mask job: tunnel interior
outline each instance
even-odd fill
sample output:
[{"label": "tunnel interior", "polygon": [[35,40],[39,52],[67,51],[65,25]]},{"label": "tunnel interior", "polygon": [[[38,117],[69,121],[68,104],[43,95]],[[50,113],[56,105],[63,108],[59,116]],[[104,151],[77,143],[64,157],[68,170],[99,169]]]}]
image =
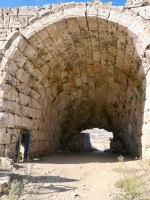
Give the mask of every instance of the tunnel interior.
[{"label": "tunnel interior", "polygon": [[[60,20],[41,29],[35,32],[27,38],[21,35],[16,38],[8,50],[11,55],[7,62],[7,67],[5,75],[4,91],[4,104],[3,109],[9,113],[15,116],[15,127],[10,125],[11,135],[13,139],[13,146],[17,140],[20,129],[26,129],[31,130],[31,147],[30,151],[35,155],[51,153],[58,149],[65,149],[69,142],[80,134],[83,129],[96,128],[103,128],[114,133],[114,137],[120,140],[125,146],[128,152],[134,155],[140,155],[143,115],[145,92],[144,80],[145,76],[144,71],[141,66],[142,61],[138,54],[135,44],[137,36],[125,27],[115,22],[97,17],[80,17]],[[12,107],[10,102],[14,102]]]}]

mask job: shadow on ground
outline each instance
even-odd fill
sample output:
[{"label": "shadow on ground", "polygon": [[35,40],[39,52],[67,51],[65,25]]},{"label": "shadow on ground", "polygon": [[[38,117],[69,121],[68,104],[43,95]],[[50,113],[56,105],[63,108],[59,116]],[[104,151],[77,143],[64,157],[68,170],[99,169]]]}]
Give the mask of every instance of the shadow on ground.
[{"label": "shadow on ground", "polygon": [[121,154],[124,157],[126,162],[129,161],[136,159],[134,157],[129,155],[125,153],[112,153],[100,151],[95,151],[93,152],[80,152],[82,153],[77,152],[65,153],[61,153],[51,154],[42,158],[42,161],[33,161],[36,163],[44,164],[48,163],[55,164],[74,164],[91,163],[111,163],[118,162],[118,158]]}]

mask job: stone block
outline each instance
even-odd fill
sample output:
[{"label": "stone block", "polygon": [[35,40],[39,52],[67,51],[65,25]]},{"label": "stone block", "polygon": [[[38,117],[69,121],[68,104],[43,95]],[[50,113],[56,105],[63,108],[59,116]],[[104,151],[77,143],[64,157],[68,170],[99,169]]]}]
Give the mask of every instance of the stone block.
[{"label": "stone block", "polygon": [[127,0],[126,4],[125,5],[126,8],[138,7],[142,6],[140,7],[150,5],[150,0]]},{"label": "stone block", "polygon": [[0,128],[0,144],[9,144],[10,142],[10,132],[8,132],[8,128]]},{"label": "stone block", "polygon": [[150,148],[146,147],[146,151],[145,156],[146,154],[146,159],[150,159]]},{"label": "stone block", "polygon": [[145,137],[145,145],[144,146],[150,147],[150,134],[146,134]]}]

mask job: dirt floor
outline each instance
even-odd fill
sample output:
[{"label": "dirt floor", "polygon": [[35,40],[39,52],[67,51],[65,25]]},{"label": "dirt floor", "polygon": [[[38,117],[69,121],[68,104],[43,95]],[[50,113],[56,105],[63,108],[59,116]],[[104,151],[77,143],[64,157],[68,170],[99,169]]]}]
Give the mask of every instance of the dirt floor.
[{"label": "dirt floor", "polygon": [[[18,168],[13,170],[13,173],[19,174],[26,178],[27,174],[28,183],[26,185],[24,193],[20,196],[20,200],[26,199],[31,200],[101,200],[120,199],[118,194],[122,191],[114,186],[116,181],[120,178],[120,174],[114,171],[119,167],[120,163],[118,161],[118,154],[106,153],[96,151],[98,152],[84,153],[62,153],[52,154],[48,156],[44,157],[40,160],[35,160],[34,163],[19,163]],[[129,155],[124,155],[125,160],[127,164],[132,166],[134,163],[133,159]],[[3,200],[7,199],[7,196],[2,196],[0,199]]]}]

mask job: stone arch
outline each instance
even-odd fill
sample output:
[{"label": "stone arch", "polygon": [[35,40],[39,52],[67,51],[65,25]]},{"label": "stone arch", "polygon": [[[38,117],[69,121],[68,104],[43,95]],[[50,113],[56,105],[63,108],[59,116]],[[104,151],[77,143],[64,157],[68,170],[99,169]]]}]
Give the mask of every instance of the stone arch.
[{"label": "stone arch", "polygon": [[41,153],[50,153],[61,146],[64,147],[72,137],[78,133],[84,128],[96,126],[100,128],[102,127],[115,132],[116,137],[120,137],[124,142],[127,148],[132,155],[148,156],[147,140],[146,137],[149,137],[147,130],[149,119],[149,96],[148,92],[149,86],[149,46],[150,42],[147,38],[149,35],[149,21],[145,20],[135,12],[129,10],[100,3],[84,3],[80,4],[71,3],[58,6],[53,5],[50,12],[44,14],[38,19],[32,19],[31,24],[21,31],[13,35],[4,46],[3,51],[3,57],[1,63],[1,115],[0,119],[2,135],[1,149],[8,145],[14,153],[20,129],[24,128],[32,131],[32,150],[35,155]]}]

